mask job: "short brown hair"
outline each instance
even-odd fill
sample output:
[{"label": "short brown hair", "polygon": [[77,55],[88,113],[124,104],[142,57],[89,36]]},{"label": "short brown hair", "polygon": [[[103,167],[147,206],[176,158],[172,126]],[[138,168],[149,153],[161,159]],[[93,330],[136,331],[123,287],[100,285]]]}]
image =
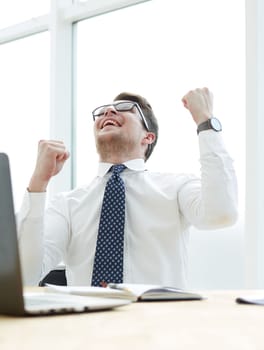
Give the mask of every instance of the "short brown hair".
[{"label": "short brown hair", "polygon": [[151,106],[149,102],[143,97],[137,94],[135,94],[127,92],[122,92],[114,98],[114,101],[119,100],[125,100],[132,101],[136,102],[140,106],[145,117],[149,127],[149,131],[154,133],[155,135],[155,139],[153,143],[149,145],[145,153],[145,160],[147,160],[150,156],[152,154],[153,150],[156,145],[158,138],[158,123]]}]

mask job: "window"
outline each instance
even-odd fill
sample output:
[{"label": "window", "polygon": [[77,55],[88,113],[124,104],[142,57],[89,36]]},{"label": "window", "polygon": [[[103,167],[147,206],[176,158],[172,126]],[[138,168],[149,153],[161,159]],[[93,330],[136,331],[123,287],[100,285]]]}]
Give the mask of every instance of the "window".
[{"label": "window", "polygon": [[1,80],[0,85],[0,94],[1,98],[0,109],[0,118],[1,122],[0,133],[0,151],[8,154],[10,158],[13,187],[16,209],[20,205],[23,194],[28,184],[33,169],[37,154],[37,146],[39,139],[49,138],[49,36],[47,32],[16,41],[0,46],[0,54],[1,58],[0,71]]},{"label": "window", "polygon": [[[97,167],[97,158],[94,145],[91,111],[98,105],[109,103],[120,91],[132,91],[143,95],[150,101],[158,118],[160,126],[160,138],[153,154],[148,162],[148,167],[155,170],[199,172],[198,152],[196,132],[196,127],[189,114],[183,107],[181,97],[192,88],[207,86],[212,90],[215,96],[215,116],[222,121],[226,143],[235,160],[240,182],[240,191],[244,190],[245,100],[245,76],[244,7],[239,0],[228,1],[192,0],[181,1],[169,0],[156,0],[89,19],[78,23],[77,38],[78,47],[77,54],[77,89],[76,176],[76,185],[84,183],[95,175]],[[238,117],[241,122],[236,144],[233,141],[233,131],[236,127]]]},{"label": "window", "polygon": [[[0,91],[1,95],[0,118],[4,127],[0,127],[0,150],[10,154],[15,200],[19,204],[33,168],[37,151],[37,143],[40,138],[59,137],[65,139],[72,155],[68,167],[71,171],[64,171],[59,181],[54,183],[54,192],[86,183],[96,175],[97,157],[94,145],[91,111],[98,105],[108,103],[121,91],[128,90],[143,94],[151,103],[160,123],[160,138],[157,146],[147,165],[150,170],[199,173],[199,158],[195,124],[181,102],[182,96],[191,88],[207,86],[213,91],[215,98],[214,114],[222,121],[226,144],[235,161],[239,184],[241,218],[244,218],[245,155],[245,2],[238,0],[157,0],[153,1],[133,0],[107,0],[79,1],[75,0],[41,1],[18,0],[0,5],[0,44],[0,77]],[[226,237],[240,255],[235,256],[236,270],[243,259],[242,243],[243,223],[239,222],[231,239]],[[202,236],[196,235],[197,243],[199,250],[204,242]],[[256,241],[251,256],[259,257]],[[248,12],[249,4],[256,3],[260,0],[246,0]],[[251,160],[254,149],[248,146]],[[258,137],[256,130],[249,142]],[[1,29],[13,24],[9,31]],[[56,43],[59,31],[62,39]],[[224,238],[220,234],[215,244]],[[225,285],[230,285],[230,281],[224,280]],[[56,16],[56,11],[60,11],[60,16]],[[24,25],[15,24],[22,21]],[[229,277],[233,274],[231,267]],[[68,92],[60,94],[62,90]]]},{"label": "window", "polygon": [[20,22],[23,22],[31,18],[45,14],[49,11],[50,1],[48,0],[40,0],[36,1],[32,0],[13,0],[11,1],[3,1],[0,7],[1,11],[0,12],[0,29],[16,24]]}]

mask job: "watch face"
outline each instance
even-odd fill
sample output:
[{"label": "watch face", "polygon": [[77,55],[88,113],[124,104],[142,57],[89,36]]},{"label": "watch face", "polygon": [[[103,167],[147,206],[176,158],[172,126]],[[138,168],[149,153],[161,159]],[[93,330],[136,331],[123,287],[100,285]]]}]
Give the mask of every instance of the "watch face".
[{"label": "watch face", "polygon": [[219,120],[215,118],[211,118],[210,120],[212,128],[217,131],[221,131],[222,129],[222,128],[221,124]]}]

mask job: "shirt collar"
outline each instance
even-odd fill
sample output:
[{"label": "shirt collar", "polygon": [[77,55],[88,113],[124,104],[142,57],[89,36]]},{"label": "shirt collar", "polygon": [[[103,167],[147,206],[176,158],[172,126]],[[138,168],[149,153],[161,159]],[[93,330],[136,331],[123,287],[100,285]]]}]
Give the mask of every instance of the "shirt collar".
[{"label": "shirt collar", "polygon": [[[142,159],[132,159],[134,160],[130,160],[123,163],[127,168],[132,170],[135,171],[142,171],[146,170],[145,163],[146,162]],[[113,164],[111,163],[100,162],[98,166],[98,171],[97,175],[100,177],[103,177],[109,170]]]}]

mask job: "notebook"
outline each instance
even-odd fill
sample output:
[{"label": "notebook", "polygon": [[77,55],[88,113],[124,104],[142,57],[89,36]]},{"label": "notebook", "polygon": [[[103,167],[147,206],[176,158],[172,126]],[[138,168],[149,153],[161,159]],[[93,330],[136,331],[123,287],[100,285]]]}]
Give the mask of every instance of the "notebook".
[{"label": "notebook", "polygon": [[128,300],[98,297],[91,297],[72,295],[64,295],[60,293],[46,293],[42,292],[30,293],[23,293],[23,289],[17,237],[16,223],[14,209],[9,161],[8,156],[4,153],[0,153],[0,314],[20,316],[27,315],[45,315],[67,313],[76,313],[110,309],[126,305],[131,302]]},{"label": "notebook", "polygon": [[180,289],[173,287],[168,287],[159,285],[143,284],[133,284],[123,283],[117,284],[111,283],[106,287],[80,286],[64,286],[58,285],[46,284],[48,292],[58,292],[68,294],[80,295],[85,296],[102,296],[116,298],[127,299],[133,301],[165,301],[172,300],[170,301],[191,300],[201,300],[205,298],[197,293]]}]

